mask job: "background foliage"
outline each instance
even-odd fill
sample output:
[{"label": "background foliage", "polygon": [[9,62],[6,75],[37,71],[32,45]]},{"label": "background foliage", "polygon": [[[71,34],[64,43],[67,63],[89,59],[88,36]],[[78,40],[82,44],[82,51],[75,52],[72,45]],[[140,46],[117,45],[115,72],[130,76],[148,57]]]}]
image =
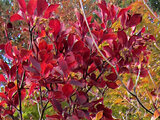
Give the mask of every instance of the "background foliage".
[{"label": "background foliage", "polygon": [[[160,55],[160,50],[158,46],[160,46],[160,36],[159,31],[160,33],[159,14],[158,16],[160,10],[159,5],[160,4],[158,0],[150,0],[146,1],[146,3],[158,18],[155,17],[142,0],[138,1],[134,0],[106,0],[106,2],[109,2],[119,6],[120,7],[124,8],[130,5],[133,6],[129,13],[140,13],[143,18],[141,23],[137,27],[137,31],[144,26],[146,27],[146,33],[153,34],[156,38],[156,42],[152,44],[148,43],[150,47],[148,47],[152,52],[150,56],[148,68],[151,72],[152,78],[148,76],[139,80],[137,89],[139,98],[144,105],[149,109],[154,109],[154,104],[156,104],[158,111],[160,107],[159,102],[159,97],[155,97],[153,93],[154,92],[159,95],[159,91],[160,81],[159,83],[160,75],[160,69],[159,64],[160,64],[159,60],[160,58],[159,53]],[[121,85],[120,81],[117,81],[117,83],[120,87],[114,90],[110,89],[106,89],[105,94],[104,103],[108,108],[112,109],[113,115],[116,119],[128,119],[135,120],[139,119],[150,120],[152,115],[146,112],[139,104],[136,99],[129,94]],[[0,2],[0,33],[1,39],[0,43],[3,44],[7,43],[9,41],[6,39],[11,39],[14,45],[17,45],[19,49],[23,47],[25,48],[29,38],[29,33],[25,32],[20,32],[24,29],[28,29],[28,25],[22,21],[15,22],[11,24],[9,20],[10,16],[17,12],[18,8],[18,3],[14,0],[12,1],[4,0]],[[55,13],[57,18],[63,21],[66,25],[74,23],[76,20],[75,9],[81,11],[79,1],[75,0],[69,1],[71,0],[49,0],[49,4],[56,3],[60,3],[61,5]],[[37,104],[33,103],[28,103],[26,97],[26,101],[23,103],[22,108],[25,109],[23,116],[25,120],[31,119],[35,120],[39,118],[37,108]],[[91,15],[96,8],[97,1],[91,0],[83,0],[83,4],[85,8],[85,12],[87,16]],[[54,113],[52,106],[44,113],[51,115]],[[127,85],[129,76],[129,75],[125,73],[123,82]],[[3,55],[5,51],[1,51],[1,57],[10,65],[10,61],[6,59]],[[92,88],[92,91],[96,93],[96,88]],[[15,112],[15,116],[16,116],[18,120],[18,113]],[[119,22],[113,27],[119,26]],[[5,88],[1,87],[2,91]],[[24,27],[18,27],[16,26],[23,26]],[[64,107],[66,104],[64,102]]]}]

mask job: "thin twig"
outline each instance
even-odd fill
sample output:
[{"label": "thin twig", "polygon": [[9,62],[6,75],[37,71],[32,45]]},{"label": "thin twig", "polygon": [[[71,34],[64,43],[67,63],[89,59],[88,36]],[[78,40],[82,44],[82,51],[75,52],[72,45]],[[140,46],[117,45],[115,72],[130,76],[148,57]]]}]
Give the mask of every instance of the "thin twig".
[{"label": "thin twig", "polygon": [[44,109],[46,110],[52,107],[52,105],[51,105],[47,107]]},{"label": "thin twig", "polygon": [[155,88],[157,88],[152,76],[148,68],[148,73],[151,80],[154,85]]},{"label": "thin twig", "polygon": [[[138,71],[138,73],[134,87],[135,88],[133,88],[135,93],[136,93],[136,89],[140,75],[141,71],[141,67],[140,67]],[[141,66],[141,64],[139,65]]]},{"label": "thin twig", "polygon": [[153,16],[157,19],[158,19],[159,22],[160,20],[150,8],[145,1],[146,0],[143,0],[143,2],[146,7]]},{"label": "thin twig", "polygon": [[40,118],[39,120],[42,120],[43,118],[44,113],[49,102],[48,100],[47,102],[43,108],[41,113]]},{"label": "thin twig", "polygon": [[34,96],[36,100],[33,100],[33,103],[34,101],[37,105],[39,116],[41,116],[40,107],[38,100],[37,101],[35,94]]},{"label": "thin twig", "polygon": [[160,47],[158,46],[156,42],[154,44],[156,48],[160,51]]},{"label": "thin twig", "polygon": [[[103,69],[96,79],[95,81],[97,81],[105,71],[105,69]],[[93,86],[94,85],[91,85],[86,92],[87,93],[90,91]],[[104,63],[103,62],[103,64],[104,64]]]},{"label": "thin twig", "polygon": [[42,92],[41,85],[39,89],[40,89],[40,100],[41,108],[43,108],[42,96]]}]

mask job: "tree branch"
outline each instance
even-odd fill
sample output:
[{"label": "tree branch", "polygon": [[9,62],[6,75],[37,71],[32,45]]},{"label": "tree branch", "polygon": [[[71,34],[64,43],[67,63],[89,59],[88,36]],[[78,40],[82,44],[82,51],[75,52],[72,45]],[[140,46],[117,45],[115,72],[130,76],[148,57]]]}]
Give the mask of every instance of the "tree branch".
[{"label": "tree branch", "polygon": [[19,103],[19,108],[20,120],[23,120],[22,115],[22,109],[21,96],[21,89],[19,88],[20,80],[19,82],[18,71],[18,65],[16,69],[17,85],[17,87],[18,91],[17,89],[18,93]]},{"label": "tree branch", "polygon": [[34,26],[31,28],[30,24],[28,24],[29,26],[30,39],[30,43],[29,48],[30,49],[32,50],[32,47],[33,35],[32,33],[34,28],[36,27]]},{"label": "tree branch", "polygon": [[49,102],[48,100],[47,102],[43,108],[42,109],[41,116],[40,114],[40,119],[38,120],[42,120],[43,118],[44,113]]}]

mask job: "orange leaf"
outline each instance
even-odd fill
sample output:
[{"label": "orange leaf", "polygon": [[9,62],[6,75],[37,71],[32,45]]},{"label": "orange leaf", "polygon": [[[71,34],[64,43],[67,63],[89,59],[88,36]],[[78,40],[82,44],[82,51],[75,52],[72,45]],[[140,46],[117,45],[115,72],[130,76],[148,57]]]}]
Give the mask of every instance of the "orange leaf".
[{"label": "orange leaf", "polygon": [[154,113],[154,120],[156,120],[160,115],[159,111],[157,109]]},{"label": "orange leaf", "polygon": [[96,114],[96,120],[100,120],[103,116],[103,111],[104,110],[100,111]]}]

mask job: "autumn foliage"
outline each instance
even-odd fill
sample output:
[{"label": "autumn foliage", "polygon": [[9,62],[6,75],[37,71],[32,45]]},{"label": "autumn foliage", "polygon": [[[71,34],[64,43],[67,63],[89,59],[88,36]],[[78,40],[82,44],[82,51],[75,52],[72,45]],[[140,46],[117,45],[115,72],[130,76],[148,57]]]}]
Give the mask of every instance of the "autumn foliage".
[{"label": "autumn foliage", "polygon": [[[31,0],[27,3],[23,0],[18,0],[19,6],[18,12],[10,16],[10,22],[7,27],[12,30],[12,24],[15,22],[24,21],[29,27],[25,29],[21,26],[23,32],[27,32],[29,35],[29,39],[26,47],[18,47],[13,44],[12,40],[8,40],[8,42],[0,45],[0,49],[6,53],[3,55],[11,61],[11,65],[7,64],[2,58],[0,61],[0,67],[3,72],[0,76],[0,82],[4,83],[5,89],[0,92],[0,119],[2,119],[9,114],[14,120],[14,114],[17,110],[19,113],[19,119],[23,119],[22,102],[27,101],[33,104],[33,100],[39,104],[39,119],[41,120],[45,118],[49,120],[77,120],[82,119],[93,120],[113,120],[112,110],[105,105],[104,104],[104,96],[107,89],[115,89],[122,85],[124,86],[129,93],[138,100],[136,97],[136,87],[137,83],[130,78],[126,87],[123,82],[123,75],[126,74],[134,75],[139,78],[148,76],[147,66],[149,62],[149,56],[151,52],[147,48],[148,45],[155,40],[154,36],[146,33],[144,26],[139,30],[135,27],[140,24],[142,20],[142,16],[138,13],[130,13],[131,6],[122,9],[112,4],[108,3],[108,4],[103,0],[99,3],[97,3],[98,9],[93,12],[94,16],[88,16],[86,21],[84,15],[76,10],[75,13],[77,20],[76,22],[66,26],[54,13],[61,5],[59,4],[49,4],[44,0]],[[53,107],[53,114],[44,116],[45,110],[49,108],[48,106]],[[117,27],[114,27],[117,23],[121,24]],[[121,85],[118,81],[122,81]],[[93,92],[93,88],[97,92]]]}]

